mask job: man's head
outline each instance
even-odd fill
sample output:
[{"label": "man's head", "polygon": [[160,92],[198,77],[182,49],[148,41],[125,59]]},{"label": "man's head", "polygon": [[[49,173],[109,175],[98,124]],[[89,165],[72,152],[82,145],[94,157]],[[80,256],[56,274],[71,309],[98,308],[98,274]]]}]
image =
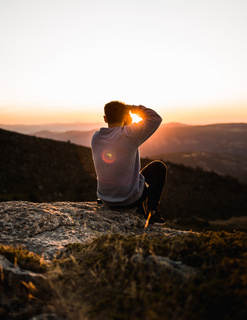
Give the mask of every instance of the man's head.
[{"label": "man's head", "polygon": [[109,125],[118,123],[122,123],[126,124],[131,123],[131,118],[129,114],[129,109],[125,104],[125,103],[117,101],[112,101],[108,103],[104,106],[105,118],[106,121]]}]

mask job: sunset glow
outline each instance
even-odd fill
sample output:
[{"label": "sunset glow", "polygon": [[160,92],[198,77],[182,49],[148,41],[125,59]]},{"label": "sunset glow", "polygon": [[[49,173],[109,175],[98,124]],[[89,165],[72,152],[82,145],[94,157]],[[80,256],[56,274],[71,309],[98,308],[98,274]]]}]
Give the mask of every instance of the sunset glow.
[{"label": "sunset glow", "polygon": [[103,107],[108,101],[117,100],[130,104],[141,104],[155,109],[162,117],[164,122],[182,122],[190,124],[225,122],[247,122],[247,66],[246,62],[247,50],[247,2],[243,0],[174,1],[154,0],[121,0],[117,1],[109,0],[35,0],[2,0],[0,6],[0,28],[1,40],[0,63],[0,124],[63,122],[102,122]]},{"label": "sunset glow", "polygon": [[136,114],[130,113],[130,114],[132,118],[132,123],[137,123],[143,119]]}]

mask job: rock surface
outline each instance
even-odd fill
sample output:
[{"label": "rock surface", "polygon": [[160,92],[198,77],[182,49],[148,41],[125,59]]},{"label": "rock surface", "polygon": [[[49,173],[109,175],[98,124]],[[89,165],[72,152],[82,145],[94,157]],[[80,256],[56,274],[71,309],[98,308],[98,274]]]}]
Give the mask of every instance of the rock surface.
[{"label": "rock surface", "polygon": [[163,227],[150,225],[145,230],[144,226],[145,222],[141,216],[136,213],[134,209],[128,210],[120,209],[116,210],[112,210],[108,207],[92,202],[67,202],[45,203],[35,203],[23,201],[0,202],[0,244],[6,245],[21,246],[26,249],[42,256],[49,262],[55,257],[56,253],[69,243],[86,243],[101,235],[117,233],[125,235],[139,235],[153,233],[158,233],[171,236],[187,232]]}]

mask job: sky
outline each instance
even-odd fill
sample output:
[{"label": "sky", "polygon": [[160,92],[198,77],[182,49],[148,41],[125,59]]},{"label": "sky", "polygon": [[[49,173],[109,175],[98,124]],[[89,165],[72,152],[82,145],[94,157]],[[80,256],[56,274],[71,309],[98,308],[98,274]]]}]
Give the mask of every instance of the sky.
[{"label": "sky", "polygon": [[247,0],[0,0],[0,124],[32,124],[58,122],[98,122],[102,120],[104,104],[112,100],[124,101],[128,104],[144,105],[157,111],[162,117],[164,122],[180,122],[188,124],[201,124],[231,122],[247,122]]}]

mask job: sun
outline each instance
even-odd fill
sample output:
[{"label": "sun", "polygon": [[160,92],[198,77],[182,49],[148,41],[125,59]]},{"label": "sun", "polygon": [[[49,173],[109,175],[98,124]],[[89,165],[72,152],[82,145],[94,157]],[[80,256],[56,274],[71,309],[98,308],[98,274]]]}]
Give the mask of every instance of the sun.
[{"label": "sun", "polygon": [[132,118],[132,123],[137,123],[141,121],[142,120],[143,120],[141,117],[136,114],[130,113],[130,114]]}]

